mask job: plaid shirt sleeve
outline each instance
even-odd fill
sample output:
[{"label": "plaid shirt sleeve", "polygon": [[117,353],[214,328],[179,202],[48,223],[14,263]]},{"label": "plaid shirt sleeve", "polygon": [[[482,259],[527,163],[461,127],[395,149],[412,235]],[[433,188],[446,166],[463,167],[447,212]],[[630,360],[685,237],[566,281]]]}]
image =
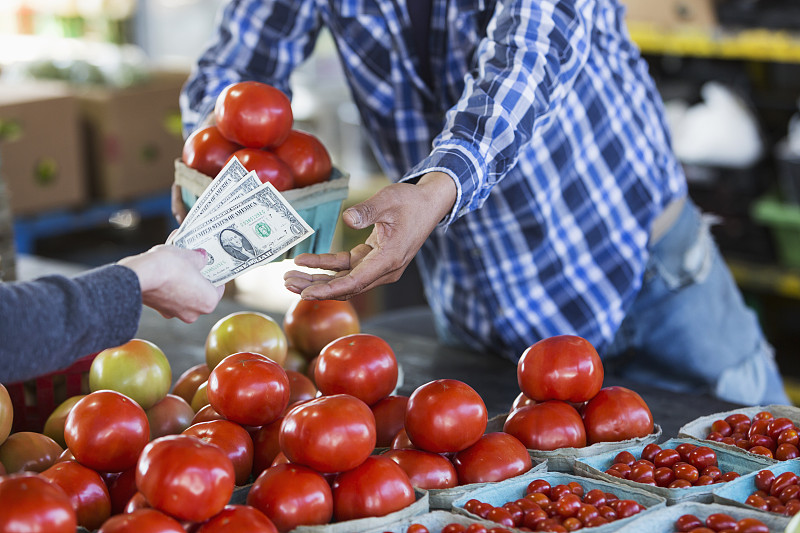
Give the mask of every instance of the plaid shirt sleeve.
[{"label": "plaid shirt sleeve", "polygon": [[534,135],[536,127],[543,127],[551,120],[552,112],[568,92],[586,59],[590,46],[591,20],[575,6],[576,2],[509,2],[498,8],[487,29],[487,35],[478,48],[477,69],[466,75],[463,96],[447,113],[445,126],[434,142],[434,148],[430,156],[414,167],[409,176],[417,176],[432,169],[439,169],[453,176],[459,189],[456,203],[450,215],[442,224],[447,225],[457,217],[481,207],[494,185],[517,161],[518,156]]},{"label": "plaid shirt sleeve", "polygon": [[184,135],[191,133],[212,113],[217,95],[229,84],[245,80],[258,81],[272,85],[291,97],[289,80],[292,70],[310,55],[313,50],[321,24],[314,2],[306,0],[233,0],[225,5],[212,42],[200,57],[180,97]]}]

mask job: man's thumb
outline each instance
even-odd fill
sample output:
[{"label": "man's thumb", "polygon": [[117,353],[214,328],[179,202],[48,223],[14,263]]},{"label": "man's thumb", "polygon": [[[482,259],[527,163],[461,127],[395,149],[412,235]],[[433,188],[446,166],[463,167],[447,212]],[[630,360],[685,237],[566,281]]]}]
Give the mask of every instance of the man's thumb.
[{"label": "man's thumb", "polygon": [[343,214],[343,219],[347,225],[354,229],[362,229],[371,225],[374,223],[374,213],[376,212],[371,203],[371,199],[346,209]]}]

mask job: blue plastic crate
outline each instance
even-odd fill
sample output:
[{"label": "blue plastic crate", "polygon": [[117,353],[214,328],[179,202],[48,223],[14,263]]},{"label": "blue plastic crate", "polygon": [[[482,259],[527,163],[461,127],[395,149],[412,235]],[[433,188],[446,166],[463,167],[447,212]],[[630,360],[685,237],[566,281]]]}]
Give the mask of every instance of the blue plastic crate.
[{"label": "blue plastic crate", "polygon": [[[280,192],[303,219],[314,229],[315,233],[290,249],[276,260],[292,258],[302,253],[325,253],[330,252],[333,239],[343,202],[348,195],[349,189],[349,175],[334,167],[328,180],[324,182],[301,188]],[[212,182],[212,178],[186,166],[179,158],[175,163],[175,183],[181,186],[183,201],[188,210],[192,207],[202,193]]]}]

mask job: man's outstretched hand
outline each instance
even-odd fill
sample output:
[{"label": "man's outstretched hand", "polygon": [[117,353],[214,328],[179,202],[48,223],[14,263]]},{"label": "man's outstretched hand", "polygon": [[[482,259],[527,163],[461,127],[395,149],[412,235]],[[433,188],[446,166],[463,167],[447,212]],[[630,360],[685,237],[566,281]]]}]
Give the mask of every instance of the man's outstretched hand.
[{"label": "man's outstretched hand", "polygon": [[431,172],[421,177],[417,184],[401,183],[389,185],[367,200],[348,209],[343,214],[343,221],[352,229],[361,229],[374,225],[372,232],[364,244],[359,244],[350,251],[322,254],[301,254],[293,261],[299,266],[326,270],[334,273],[311,273],[293,270],[284,275],[285,285],[289,290],[301,295],[303,299],[322,300],[329,299],[346,300],[380,285],[397,281],[435,227],[451,210],[457,195],[456,185],[449,175],[439,172]]}]

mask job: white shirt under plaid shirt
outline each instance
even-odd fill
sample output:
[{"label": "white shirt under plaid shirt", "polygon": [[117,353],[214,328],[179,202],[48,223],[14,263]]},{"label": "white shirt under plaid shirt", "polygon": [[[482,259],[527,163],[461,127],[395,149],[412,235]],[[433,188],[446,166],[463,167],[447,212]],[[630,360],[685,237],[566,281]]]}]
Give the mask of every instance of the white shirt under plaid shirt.
[{"label": "white shirt under plaid shirt", "polygon": [[669,202],[686,194],[685,176],[672,153],[659,95],[624,25],[624,10],[616,0],[433,0],[428,47],[432,86],[418,72],[418,53],[404,0],[232,0],[223,10],[220,28],[209,48],[203,53],[181,99],[187,133],[212,111],[216,96],[228,83],[253,78],[289,92],[289,73],[312,52],[318,31],[325,25],[335,38],[345,73],[365,129],[383,169],[391,179],[409,180],[434,169],[451,174],[458,187],[457,203],[417,255],[429,304],[449,331],[474,348],[502,353],[515,361],[526,347],[542,337],[568,333],[584,336],[601,352],[609,344],[641,285],[652,221]]}]

